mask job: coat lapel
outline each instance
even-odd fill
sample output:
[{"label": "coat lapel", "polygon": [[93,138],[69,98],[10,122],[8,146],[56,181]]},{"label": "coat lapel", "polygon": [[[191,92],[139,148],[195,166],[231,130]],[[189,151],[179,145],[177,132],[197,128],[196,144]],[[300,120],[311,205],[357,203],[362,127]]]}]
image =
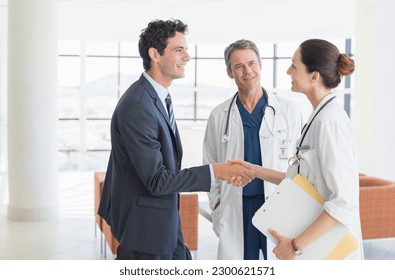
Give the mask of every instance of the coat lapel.
[{"label": "coat lapel", "polygon": [[182,146],[180,136],[178,130],[178,126],[176,130],[176,135],[174,135],[173,131],[172,131],[170,123],[167,112],[159,98],[158,94],[157,93],[149,81],[142,75],[141,74],[140,81],[141,83],[145,88],[150,95],[155,106],[159,111],[166,122],[168,126],[176,147],[177,153],[178,161],[181,161],[183,152],[182,150]]}]

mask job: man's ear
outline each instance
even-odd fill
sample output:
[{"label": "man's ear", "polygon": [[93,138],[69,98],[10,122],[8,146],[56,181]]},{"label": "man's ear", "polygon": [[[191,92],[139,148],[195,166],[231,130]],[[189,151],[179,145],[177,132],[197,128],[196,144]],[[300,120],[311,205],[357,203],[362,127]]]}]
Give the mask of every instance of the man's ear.
[{"label": "man's ear", "polygon": [[148,52],[149,56],[153,62],[154,61],[157,62],[159,57],[159,53],[155,48],[151,47],[152,48],[149,48]]},{"label": "man's ear", "polygon": [[230,70],[227,70],[227,72],[228,76],[232,79],[234,79],[234,76]]}]

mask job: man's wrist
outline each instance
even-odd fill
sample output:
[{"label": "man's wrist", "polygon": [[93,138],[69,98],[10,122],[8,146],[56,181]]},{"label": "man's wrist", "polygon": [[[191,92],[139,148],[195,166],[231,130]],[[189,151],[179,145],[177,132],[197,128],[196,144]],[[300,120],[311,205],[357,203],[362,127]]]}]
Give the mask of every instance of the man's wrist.
[{"label": "man's wrist", "polygon": [[212,165],[215,179],[221,179],[221,168],[220,164],[217,163],[213,163]]}]

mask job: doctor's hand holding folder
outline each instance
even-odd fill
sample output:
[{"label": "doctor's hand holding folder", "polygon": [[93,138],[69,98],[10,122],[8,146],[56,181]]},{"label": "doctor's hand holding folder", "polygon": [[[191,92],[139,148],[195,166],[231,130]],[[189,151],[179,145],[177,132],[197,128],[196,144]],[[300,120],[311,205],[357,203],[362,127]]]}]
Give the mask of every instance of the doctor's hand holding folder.
[{"label": "doctor's hand holding folder", "polygon": [[[274,183],[278,184],[277,190],[268,197],[263,205],[255,214],[252,220],[253,225],[271,240],[277,246],[273,251],[279,259],[317,260],[344,259],[356,249],[358,248],[359,244],[358,240],[354,237],[345,225],[339,222],[328,214],[323,208],[324,200],[305,175],[299,174],[292,179],[286,178],[285,173],[252,164],[239,160],[231,160],[230,163],[240,163],[253,169],[257,178]],[[309,236],[310,242],[305,238],[301,243],[306,245],[300,249],[298,245],[302,237]]]},{"label": "doctor's hand holding folder", "polygon": [[[294,238],[298,236],[312,223],[322,214],[324,201],[320,195],[306,177],[301,174],[297,174],[293,179],[287,178],[283,179],[279,185],[277,191],[271,195],[253,217],[252,222],[260,231],[276,244],[283,239],[288,239],[288,242],[294,243]],[[294,250],[288,258],[292,258],[304,260],[343,259],[358,247],[358,242],[344,224],[337,223],[332,228],[309,245],[302,251],[292,244]]]}]

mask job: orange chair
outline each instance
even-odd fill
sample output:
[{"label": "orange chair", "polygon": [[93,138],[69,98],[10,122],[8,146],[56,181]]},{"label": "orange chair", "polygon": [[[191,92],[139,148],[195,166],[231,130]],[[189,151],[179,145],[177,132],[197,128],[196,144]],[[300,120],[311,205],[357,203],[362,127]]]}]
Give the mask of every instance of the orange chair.
[{"label": "orange chair", "polygon": [[[180,204],[179,209],[182,229],[184,240],[190,251],[197,251],[198,245],[198,217],[199,211],[198,194],[194,193],[180,193]],[[95,220],[101,232],[101,238],[102,238],[104,234],[105,240],[101,239],[102,252],[104,247],[104,255],[106,258],[106,243],[108,244],[113,255],[115,255],[119,244],[111,232],[110,226],[97,213],[103,188],[105,176],[105,172],[95,172],[94,175],[94,198]]]},{"label": "orange chair", "polygon": [[395,182],[394,182],[371,176],[359,176],[360,192],[360,210],[362,233],[363,239],[388,238],[391,237],[395,237]]},{"label": "orange chair", "polygon": [[[116,255],[117,250],[119,243],[112,234],[110,227],[107,223],[102,217],[97,214],[101,196],[102,194],[104,183],[105,176],[105,172],[94,172],[94,210],[95,220],[98,226],[101,231],[101,249],[103,254],[103,251],[106,258],[106,247],[107,249],[106,243],[108,244],[111,251],[113,255]],[[104,240],[102,239],[104,234]]]},{"label": "orange chair", "polygon": [[194,193],[180,193],[180,203],[179,210],[181,222],[182,231],[185,243],[188,247],[190,251],[197,251],[198,247],[198,219],[199,209],[198,194]]}]

